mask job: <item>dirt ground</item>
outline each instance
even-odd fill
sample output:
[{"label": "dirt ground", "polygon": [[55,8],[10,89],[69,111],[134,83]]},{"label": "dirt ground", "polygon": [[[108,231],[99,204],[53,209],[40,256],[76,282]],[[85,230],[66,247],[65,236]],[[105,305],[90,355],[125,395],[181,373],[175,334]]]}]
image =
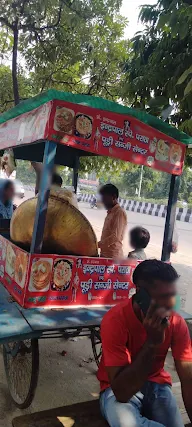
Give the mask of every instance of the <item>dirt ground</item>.
[{"label": "dirt ground", "polygon": [[[12,419],[17,416],[38,411],[88,400],[97,399],[99,395],[99,387],[96,375],[97,368],[93,358],[90,338],[80,338],[70,340],[58,339],[40,341],[40,364],[39,381],[34,400],[30,408],[22,411],[16,408],[12,402],[9,395],[4,371],[2,353],[0,356],[0,427],[11,427]],[[183,405],[178,378],[173,366],[171,354],[169,352],[166,362],[166,369],[172,374],[173,384],[173,391],[175,394],[185,422],[188,421]],[[61,353],[66,350],[66,355],[62,357]]]}]

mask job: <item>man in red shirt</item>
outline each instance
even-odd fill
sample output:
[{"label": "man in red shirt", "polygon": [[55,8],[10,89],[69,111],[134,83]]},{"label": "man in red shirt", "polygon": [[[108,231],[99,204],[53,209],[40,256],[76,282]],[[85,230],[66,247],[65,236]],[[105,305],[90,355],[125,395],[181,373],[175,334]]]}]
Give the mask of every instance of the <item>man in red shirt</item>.
[{"label": "man in red shirt", "polygon": [[[137,292],[143,287],[151,297],[151,304],[145,317],[137,301],[138,297],[134,296],[130,299],[113,307],[104,317],[101,327],[103,354],[98,373],[101,386],[101,392],[100,401],[102,413],[111,427],[183,427],[181,416],[171,389],[171,377],[164,369],[164,364],[167,353],[170,347],[181,384],[184,403],[189,417],[192,422],[192,352],[190,338],[187,326],[182,317],[173,311],[175,303],[177,273],[171,265],[155,260],[147,260],[138,265],[133,274],[133,281],[136,286]],[[166,318],[170,318],[167,322],[161,321]]]}]

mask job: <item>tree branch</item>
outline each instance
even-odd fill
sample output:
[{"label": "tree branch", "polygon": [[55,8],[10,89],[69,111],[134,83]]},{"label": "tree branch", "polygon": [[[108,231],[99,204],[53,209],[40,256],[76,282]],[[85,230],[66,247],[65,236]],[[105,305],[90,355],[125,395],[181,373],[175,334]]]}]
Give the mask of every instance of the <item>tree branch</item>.
[{"label": "tree branch", "polygon": [[75,82],[63,81],[64,80],[59,81],[54,79],[50,79],[50,81],[53,83],[61,84],[65,84],[71,87],[72,89],[73,87],[76,83]]},{"label": "tree branch", "polygon": [[92,95],[92,93],[91,93],[93,89],[96,85],[96,83],[94,83],[94,84],[90,86],[88,92],[87,91],[86,95]]},{"label": "tree branch", "polygon": [[99,86],[105,90],[107,94],[111,97],[113,101],[115,101],[114,97],[110,92],[106,86],[104,85],[99,84]]},{"label": "tree branch", "polygon": [[1,22],[3,26],[4,25],[8,27],[12,30],[14,29],[14,26],[13,25],[9,23],[8,19],[4,17],[0,17],[0,24]]},{"label": "tree branch", "polygon": [[42,48],[44,51],[47,57],[52,64],[53,64],[53,62],[51,58],[50,59],[49,51],[45,48],[43,40],[41,40],[41,38],[37,31],[36,30],[34,31],[37,38],[42,47]]},{"label": "tree branch", "polygon": [[46,78],[43,83],[41,89],[41,94],[45,88],[47,83],[50,81],[51,77],[50,76],[46,77]]},{"label": "tree branch", "polygon": [[[13,103],[14,105],[14,99],[10,100],[6,100],[2,103],[1,107],[3,107],[10,103]],[[20,98],[20,101],[23,101],[29,99],[27,98]]]},{"label": "tree branch", "polygon": [[[4,40],[4,44],[3,45],[1,55],[3,59],[4,52],[5,54],[5,49],[7,41],[6,37]],[[8,27],[7,29],[7,38],[8,36]]]},{"label": "tree branch", "polygon": [[20,13],[22,16],[23,12],[24,14],[25,4],[28,3],[28,0],[23,0],[23,3],[20,8]]},{"label": "tree branch", "polygon": [[36,31],[43,31],[49,29],[53,29],[55,28],[60,24],[62,11],[62,2],[60,2],[60,5],[58,13],[57,21],[53,24],[52,24],[45,26],[39,28],[35,27]]},{"label": "tree branch", "polygon": [[73,12],[77,14],[78,16],[79,17],[85,20],[88,18],[88,15],[82,15],[82,13],[78,10],[74,9],[71,5],[66,2],[68,1],[63,0],[63,2],[68,9],[69,9]]},{"label": "tree branch", "polygon": [[[47,76],[46,77],[42,85],[41,92],[43,91],[47,83],[52,81],[53,82],[58,82],[57,80],[53,79],[54,74],[58,73],[60,71],[64,71],[62,72],[66,73],[68,72],[64,70],[72,71],[66,66],[68,65],[63,64],[62,67],[57,68],[59,69],[54,70]],[[61,84],[67,82],[60,81]],[[77,84],[81,81],[77,82],[75,83]]]},{"label": "tree branch", "polygon": [[21,24],[19,28],[24,30],[26,29],[30,29],[31,31],[38,32],[43,32],[45,30],[53,29],[57,27],[60,24],[62,12],[62,6],[63,8],[62,0],[60,2],[59,12],[58,10],[58,16],[56,22],[52,24],[43,26],[41,27],[37,27],[33,24],[23,25]]}]

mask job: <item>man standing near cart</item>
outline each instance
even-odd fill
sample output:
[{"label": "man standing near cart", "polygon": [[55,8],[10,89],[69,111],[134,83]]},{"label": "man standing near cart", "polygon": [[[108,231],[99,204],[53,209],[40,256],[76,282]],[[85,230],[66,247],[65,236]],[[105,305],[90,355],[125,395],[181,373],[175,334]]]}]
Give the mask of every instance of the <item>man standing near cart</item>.
[{"label": "man standing near cart", "polygon": [[101,197],[101,201],[106,209],[107,211],[107,216],[106,216],[102,232],[101,239],[98,245],[101,250],[101,257],[117,259],[118,258],[123,258],[123,240],[125,232],[127,225],[127,217],[126,213],[123,208],[121,208],[118,202],[119,192],[117,187],[112,184],[106,184],[101,188],[99,193]]},{"label": "man standing near cart", "polygon": [[[35,162],[31,162],[31,164],[35,171],[36,175],[36,176],[35,195],[37,195],[39,191],[40,181],[42,172],[43,164],[41,163]],[[55,172],[53,172],[52,179],[52,185],[54,185],[58,187],[61,187],[62,185],[62,179],[60,175]]]}]

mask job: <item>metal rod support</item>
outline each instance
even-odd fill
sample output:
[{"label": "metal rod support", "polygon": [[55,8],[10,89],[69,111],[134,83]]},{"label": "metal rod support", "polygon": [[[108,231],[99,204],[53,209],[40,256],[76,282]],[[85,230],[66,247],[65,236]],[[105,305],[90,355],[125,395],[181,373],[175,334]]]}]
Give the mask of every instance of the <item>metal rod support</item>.
[{"label": "metal rod support", "polygon": [[57,145],[55,142],[47,141],[45,143],[43,166],[41,176],[39,193],[38,194],[38,198],[36,211],[33,232],[30,253],[41,253],[43,241],[44,230],[46,218],[48,204],[48,200],[50,191],[51,181],[54,165],[55,156],[56,154]]},{"label": "metal rod support", "polygon": [[169,261],[170,259],[170,255],[172,247],[172,240],[176,217],[176,210],[178,195],[180,180],[180,176],[171,175],[171,179],[169,195],[167,210],[166,220],[165,221],[164,236],[163,243],[161,260],[164,261]]},{"label": "metal rod support", "polygon": [[75,166],[73,169],[73,175],[72,184],[74,188],[76,194],[77,191],[78,181],[79,162],[79,158],[77,155],[76,159]]},{"label": "metal rod support", "polygon": [[141,196],[142,181],[143,179],[143,170],[144,166],[142,164],[141,166],[140,179],[139,183],[138,198],[142,197]]}]

